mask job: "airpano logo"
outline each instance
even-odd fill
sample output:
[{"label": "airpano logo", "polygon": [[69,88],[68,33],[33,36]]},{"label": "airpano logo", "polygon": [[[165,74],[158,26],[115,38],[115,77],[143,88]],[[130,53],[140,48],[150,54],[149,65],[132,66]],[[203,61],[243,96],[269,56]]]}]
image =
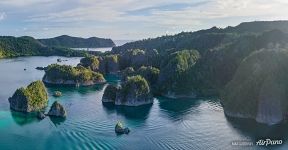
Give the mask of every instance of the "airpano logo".
[{"label": "airpano logo", "polygon": [[[268,146],[281,145],[283,144],[283,140],[273,140],[268,138],[266,139],[261,139],[256,142],[256,147],[257,146]],[[255,144],[255,142],[254,142],[247,140],[241,140],[237,141],[232,141],[231,145],[232,144],[234,146],[254,146]]]},{"label": "airpano logo", "polygon": [[278,145],[282,145],[283,143],[283,141],[281,140],[275,140],[267,139],[265,140],[261,139],[257,141],[256,144],[256,145],[261,146],[267,146]]}]

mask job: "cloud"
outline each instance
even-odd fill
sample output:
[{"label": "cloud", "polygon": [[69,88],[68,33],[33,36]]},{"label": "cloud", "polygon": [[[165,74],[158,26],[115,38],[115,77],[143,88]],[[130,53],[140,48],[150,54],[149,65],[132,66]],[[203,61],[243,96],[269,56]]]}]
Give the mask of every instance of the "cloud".
[{"label": "cloud", "polygon": [[57,0],[1,0],[0,3],[1,6],[5,6],[4,5],[8,6],[21,7],[25,6],[29,6],[37,4],[45,4],[53,2],[57,2]]},{"label": "cloud", "polygon": [[0,12],[0,21],[4,20],[7,16],[5,12]]},{"label": "cloud", "polygon": [[[116,39],[138,39],[162,35],[167,33],[172,34],[183,31],[191,31],[211,27],[216,25],[221,27],[238,24],[243,21],[266,20],[288,19],[288,9],[287,11],[288,2],[284,0],[192,0],[155,0],[151,1],[135,0],[40,0],[0,0],[0,8],[4,13],[0,13],[0,20],[4,20],[8,14],[10,19],[0,24],[0,33],[3,34],[21,35],[26,34],[32,35],[37,37],[54,36],[61,34],[71,34],[81,36],[95,36],[112,37]],[[24,27],[30,30],[21,30],[15,31],[15,29],[21,29]]]}]

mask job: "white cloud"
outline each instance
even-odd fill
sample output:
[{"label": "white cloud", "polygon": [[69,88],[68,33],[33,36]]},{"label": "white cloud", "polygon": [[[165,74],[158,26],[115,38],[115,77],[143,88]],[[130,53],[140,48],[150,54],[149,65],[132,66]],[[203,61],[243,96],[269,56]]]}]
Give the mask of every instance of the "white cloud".
[{"label": "white cloud", "polygon": [[[155,0],[151,1],[145,0],[24,0],[0,0],[1,10],[6,12],[0,14],[0,20],[5,18],[7,12],[10,21],[14,16],[13,26],[18,24],[29,27],[29,34],[37,35],[41,33],[54,34],[67,34],[96,35],[111,36],[117,38],[122,38],[127,39],[132,38],[151,37],[168,33],[172,34],[178,32],[190,30],[197,30],[216,25],[225,26],[238,24],[243,21],[268,20],[288,19],[288,2],[284,0],[192,0]],[[175,9],[168,9],[179,4],[183,4],[188,6]],[[139,11],[141,14],[134,14],[130,12]],[[164,10],[160,8],[166,6]],[[199,3],[201,5],[194,5]]]},{"label": "white cloud", "polygon": [[7,16],[5,12],[0,12],[0,21],[4,20]]},{"label": "white cloud", "polygon": [[17,5],[17,7],[21,6],[21,7],[25,6],[29,6],[37,4],[43,4],[51,2],[57,2],[57,0],[1,0],[0,3],[1,6],[12,6],[16,7]]}]

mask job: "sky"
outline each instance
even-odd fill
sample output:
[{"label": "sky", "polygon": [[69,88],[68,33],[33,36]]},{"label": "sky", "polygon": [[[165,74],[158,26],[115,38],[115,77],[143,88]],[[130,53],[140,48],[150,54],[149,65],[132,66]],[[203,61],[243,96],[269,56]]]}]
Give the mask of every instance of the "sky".
[{"label": "sky", "polygon": [[68,35],[87,38],[93,36],[107,38],[111,38],[114,40],[136,40],[174,34],[184,31],[195,31],[210,28],[214,26],[220,27],[233,26],[237,25],[242,22],[253,21],[288,20],[288,0],[0,0],[0,35],[19,36],[32,36],[36,38],[48,38],[63,35]]}]

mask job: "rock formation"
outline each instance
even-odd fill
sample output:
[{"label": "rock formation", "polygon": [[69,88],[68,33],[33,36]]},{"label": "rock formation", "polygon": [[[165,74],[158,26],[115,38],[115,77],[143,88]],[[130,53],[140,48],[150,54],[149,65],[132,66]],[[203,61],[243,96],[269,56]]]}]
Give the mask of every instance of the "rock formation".
[{"label": "rock formation", "polygon": [[52,104],[52,105],[48,113],[49,116],[51,116],[65,118],[67,114],[65,109],[61,104],[56,101]]},{"label": "rock formation", "polygon": [[117,91],[118,93],[119,88],[116,86],[112,85],[108,85],[105,90],[102,98],[102,102],[110,102],[115,103],[116,95]]},{"label": "rock formation", "polygon": [[224,109],[225,114],[228,116],[242,118],[248,118],[255,119],[257,122],[267,124],[275,124],[279,123],[284,120],[288,111],[288,103],[287,96],[288,84],[287,80],[288,72],[288,66],[286,65],[288,62],[288,50],[271,49],[273,50],[260,50],[251,54],[250,56],[243,60],[238,69],[233,79],[228,84],[225,88],[222,97],[222,102]]},{"label": "rock formation", "polygon": [[127,126],[126,129],[120,121],[119,120],[115,126],[115,132],[118,134],[127,134],[131,131],[130,130]]},{"label": "rock formation", "polygon": [[126,81],[121,85],[121,89],[116,94],[115,105],[137,106],[142,105],[149,104],[153,103],[153,97],[148,83],[144,78],[139,75],[136,76],[128,77],[127,81]]},{"label": "rock formation", "polygon": [[10,108],[16,111],[25,112],[30,112],[37,111],[41,110],[47,106],[48,100],[48,95],[45,87],[42,81],[36,81],[34,82],[33,82],[25,88],[22,87],[22,88],[16,90],[12,97],[9,98]]},{"label": "rock formation", "polygon": [[62,95],[63,94],[59,91],[55,91],[53,95],[55,97],[61,97]]},{"label": "rock formation", "polygon": [[45,72],[45,74],[43,78],[43,82],[47,84],[58,85],[78,86],[89,86],[99,84],[103,84],[106,82],[102,74],[100,73],[94,72],[89,69],[79,66],[75,67],[64,65],[53,64],[48,66],[48,68]]}]

